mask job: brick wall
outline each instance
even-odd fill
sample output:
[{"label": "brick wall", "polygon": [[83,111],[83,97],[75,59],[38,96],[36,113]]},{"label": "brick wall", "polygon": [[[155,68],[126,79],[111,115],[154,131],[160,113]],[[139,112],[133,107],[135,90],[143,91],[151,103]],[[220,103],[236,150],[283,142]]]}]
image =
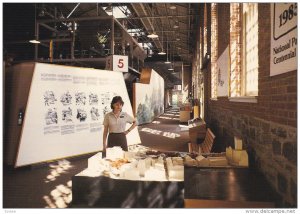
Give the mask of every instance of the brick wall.
[{"label": "brick wall", "polygon": [[[233,136],[240,136],[243,140],[245,147],[249,153],[250,165],[258,169],[262,172],[282,198],[279,206],[285,207],[292,206],[296,206],[297,200],[297,94],[297,71],[294,71],[271,77],[270,75],[270,4],[259,4],[259,91],[257,99],[257,103],[248,103],[232,102],[226,98],[218,98],[217,101],[208,99],[208,104],[206,119],[207,122],[217,136],[217,143],[223,152],[226,146],[233,145]],[[218,10],[219,40],[219,55],[224,51],[229,42],[229,4],[219,4]],[[207,74],[208,87],[211,75]],[[206,91],[211,91],[207,87]]]},{"label": "brick wall", "polygon": [[229,36],[230,20],[230,4],[226,3],[219,3],[218,5],[217,3],[218,22],[223,24],[218,24],[218,32],[227,32],[219,34],[218,41],[218,56],[220,56],[227,47],[229,44],[230,34]]}]

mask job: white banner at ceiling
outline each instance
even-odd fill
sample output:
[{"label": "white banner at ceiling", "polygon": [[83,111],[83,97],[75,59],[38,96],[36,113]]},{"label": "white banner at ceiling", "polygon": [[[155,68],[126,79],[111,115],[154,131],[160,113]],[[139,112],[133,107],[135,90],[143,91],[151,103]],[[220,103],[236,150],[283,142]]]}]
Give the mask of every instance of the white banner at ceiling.
[{"label": "white banner at ceiling", "polygon": [[272,3],[271,6],[271,39],[270,62],[270,76],[272,76],[284,73],[291,71],[297,70],[297,3]]},{"label": "white banner at ceiling", "polygon": [[[27,104],[18,153],[16,162],[16,166],[20,166],[83,154],[94,152],[102,150],[103,142],[102,134],[103,126],[103,119],[105,114],[111,111],[110,104],[113,96],[122,96],[124,103],[123,110],[133,117],[133,112],[122,73],[102,70],[36,63]],[[127,135],[128,145],[137,144],[141,142],[136,128]]]}]

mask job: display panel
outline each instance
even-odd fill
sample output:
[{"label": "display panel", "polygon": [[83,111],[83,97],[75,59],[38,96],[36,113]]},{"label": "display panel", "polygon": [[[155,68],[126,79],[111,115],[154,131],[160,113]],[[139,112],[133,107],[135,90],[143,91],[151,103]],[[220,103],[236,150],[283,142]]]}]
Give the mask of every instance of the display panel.
[{"label": "display panel", "polygon": [[164,80],[158,73],[151,69],[151,73],[150,80],[149,84],[137,83],[135,83],[135,109],[137,121],[138,125],[152,122],[155,117],[157,117],[163,113],[164,113]]},{"label": "display panel", "polygon": [[270,60],[270,76],[272,76],[284,73],[291,71],[297,70],[297,3],[291,3],[275,3],[271,4],[271,37]]},{"label": "display panel", "polygon": [[[35,67],[25,114],[18,154],[17,155],[16,166],[19,166],[83,154],[102,150],[103,144],[102,140],[103,120],[105,114],[111,111],[110,104],[113,96],[121,96],[124,101],[123,111],[133,116],[132,108],[126,88],[122,73],[110,71],[73,67],[45,64],[37,63]],[[137,127],[127,135],[128,145],[136,144],[140,143]]]}]

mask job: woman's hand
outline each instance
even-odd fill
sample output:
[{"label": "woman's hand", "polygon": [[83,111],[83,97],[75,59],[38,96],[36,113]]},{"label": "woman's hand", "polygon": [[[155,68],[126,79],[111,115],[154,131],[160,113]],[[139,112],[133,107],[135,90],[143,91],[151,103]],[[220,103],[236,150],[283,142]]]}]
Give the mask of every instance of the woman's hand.
[{"label": "woman's hand", "polygon": [[132,125],[129,129],[124,132],[125,136],[126,135],[136,127],[136,121],[134,120]]}]

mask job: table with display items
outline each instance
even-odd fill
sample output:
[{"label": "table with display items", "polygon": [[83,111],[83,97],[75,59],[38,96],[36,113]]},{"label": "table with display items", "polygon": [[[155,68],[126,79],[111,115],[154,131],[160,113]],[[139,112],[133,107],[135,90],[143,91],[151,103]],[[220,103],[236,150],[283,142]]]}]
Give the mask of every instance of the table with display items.
[{"label": "table with display items", "polygon": [[[72,207],[79,208],[86,207],[109,208],[181,208],[184,206],[183,189],[184,185],[183,180],[183,165],[181,171],[182,175],[177,179],[171,179],[171,177],[167,175],[166,171],[160,171],[154,167],[143,173],[142,177],[134,173],[140,172],[141,171],[134,170],[126,175],[126,171],[120,175],[116,168],[111,168],[121,160],[111,161],[110,159],[98,158],[95,156],[89,159],[88,168],[76,175],[72,177]],[[152,164],[159,167],[165,168],[165,164],[159,165],[159,161],[156,162],[152,160]],[[99,168],[99,162],[102,167],[110,165],[104,170]],[[151,162],[151,158],[147,157],[139,161],[148,160]],[[128,163],[129,165],[133,163]]]},{"label": "table with display items", "polygon": [[135,153],[125,152],[124,158],[114,160],[95,155],[88,160],[88,168],[76,175],[72,177],[72,207],[126,208],[239,208],[270,208],[275,206],[275,193],[262,174],[248,167],[248,164],[235,158],[233,160],[225,155],[231,154],[229,149],[226,153],[209,153],[200,155],[193,153],[165,152],[151,151],[141,157],[136,158],[130,160],[129,156]]}]

